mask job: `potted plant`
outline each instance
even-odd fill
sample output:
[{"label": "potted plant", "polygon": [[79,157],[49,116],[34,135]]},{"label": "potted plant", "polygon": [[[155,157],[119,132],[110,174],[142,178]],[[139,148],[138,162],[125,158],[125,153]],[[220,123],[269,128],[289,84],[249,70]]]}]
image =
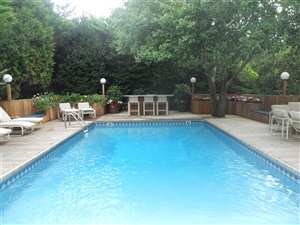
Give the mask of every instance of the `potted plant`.
[{"label": "potted plant", "polygon": [[119,86],[115,85],[111,85],[108,89],[106,93],[106,97],[109,110],[109,112],[114,113],[120,112],[119,111],[119,104],[123,103],[122,102],[123,95]]},{"label": "potted plant", "polygon": [[33,104],[36,109],[37,114],[38,113],[42,113],[45,114],[47,109],[50,107],[50,103],[48,94],[47,93],[43,94],[41,94],[37,93],[37,94],[33,96]]},{"label": "potted plant", "polygon": [[176,86],[175,84],[174,97],[175,101],[177,104],[177,108],[179,112],[182,112],[189,111],[191,92],[191,91],[190,87],[186,84],[177,84]]}]

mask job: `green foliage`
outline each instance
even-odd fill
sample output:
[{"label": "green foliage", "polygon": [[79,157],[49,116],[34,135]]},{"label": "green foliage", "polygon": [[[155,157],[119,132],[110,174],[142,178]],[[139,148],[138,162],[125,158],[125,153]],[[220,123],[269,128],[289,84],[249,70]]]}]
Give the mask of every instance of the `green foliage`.
[{"label": "green foliage", "polygon": [[58,26],[61,26],[57,32],[62,32],[58,34],[57,53],[56,57],[57,63],[56,71],[57,71],[56,77],[54,77],[53,84],[58,91],[69,92],[77,92],[81,94],[90,94],[100,92],[101,85],[99,81],[102,76],[107,78],[105,70],[105,63],[110,54],[109,42],[111,38],[107,27],[103,21],[92,18],[82,17],[82,18],[64,22]]},{"label": "green foliage", "polygon": [[102,103],[100,104],[104,106],[105,104],[106,106],[106,97],[104,97],[98,94],[91,94],[93,95],[89,95],[88,94],[87,99],[90,105],[91,105],[95,103]]},{"label": "green foliage", "polygon": [[[282,4],[282,0],[266,1],[251,0],[247,1],[228,1],[222,0],[217,2],[213,0],[201,1],[164,1],[150,0],[142,4],[134,0],[128,0],[123,10],[119,10],[114,16],[113,24],[116,30],[118,51],[122,53],[132,53],[138,61],[147,60],[154,62],[162,62],[168,60],[173,60],[183,67],[195,62],[206,77],[211,97],[213,108],[213,115],[221,117],[225,116],[225,103],[227,91],[254,56],[267,52],[273,54],[284,48],[286,32],[280,21],[286,21],[285,25],[295,32],[294,26],[299,28],[299,19],[296,15],[299,10],[297,3],[290,3],[293,10],[288,13],[280,13],[279,8]],[[244,83],[254,82],[254,75],[252,80],[244,77]],[[290,18],[297,19],[296,26],[290,22]],[[255,71],[245,71],[249,74],[255,75]]]},{"label": "green foliage", "polygon": [[176,102],[185,102],[189,101],[191,95],[191,91],[190,87],[186,84],[179,84],[175,85],[174,97]]},{"label": "green foliage", "polygon": [[106,97],[108,101],[108,105],[109,104],[113,102],[120,102],[122,100],[123,96],[122,91],[121,93],[121,88],[119,86],[115,85],[111,85],[108,89],[106,93]]},{"label": "green foliage", "polygon": [[79,103],[81,99],[81,95],[78,93],[70,93],[72,94],[67,93],[67,94],[61,96],[61,101],[59,102],[67,102],[71,104],[72,105],[74,105],[78,103],[78,101]]},{"label": "green foliage", "polygon": [[37,94],[33,96],[33,104],[36,109],[37,113],[45,113],[47,109],[48,109],[52,106],[57,106],[59,101],[59,96],[53,93],[46,93],[42,94],[38,93]]},{"label": "green foliage", "polygon": [[33,92],[32,87],[46,88],[50,85],[52,72],[54,63],[53,58],[54,50],[53,33],[53,29],[50,24],[50,17],[49,8],[45,8],[44,1],[40,0],[35,1],[27,0],[14,0],[10,1],[1,1],[0,4],[1,15],[1,19],[1,24],[0,61],[0,68],[7,68],[9,73],[13,76],[12,93],[14,97],[22,96],[27,93],[32,92],[28,95],[32,96]]}]

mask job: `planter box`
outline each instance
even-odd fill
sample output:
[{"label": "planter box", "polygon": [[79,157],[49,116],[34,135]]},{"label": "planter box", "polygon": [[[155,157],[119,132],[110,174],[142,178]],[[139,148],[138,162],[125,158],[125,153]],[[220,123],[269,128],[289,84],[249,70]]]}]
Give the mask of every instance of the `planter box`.
[{"label": "planter box", "polygon": [[209,101],[192,101],[192,103],[191,112],[195,114],[211,114],[211,102]]},{"label": "planter box", "polygon": [[106,106],[104,106],[100,103],[95,103],[91,106],[96,110],[96,116],[101,116],[105,114],[106,112]]},{"label": "planter box", "polygon": [[46,110],[45,114],[47,115],[43,116],[43,123],[54,120],[58,118],[58,107],[50,107],[50,108]]}]

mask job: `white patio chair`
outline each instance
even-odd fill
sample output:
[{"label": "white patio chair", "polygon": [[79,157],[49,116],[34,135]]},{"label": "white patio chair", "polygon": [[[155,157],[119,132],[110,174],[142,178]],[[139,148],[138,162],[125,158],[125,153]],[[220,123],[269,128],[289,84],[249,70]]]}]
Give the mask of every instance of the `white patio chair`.
[{"label": "white patio chair", "polygon": [[1,141],[6,141],[10,140],[10,135],[12,131],[11,129],[4,128],[0,128],[0,141],[3,142]]},{"label": "white patio chair", "polygon": [[153,116],[154,114],[155,116],[155,106],[154,97],[152,96],[144,96],[143,107],[143,113],[144,117],[147,113],[147,112],[151,112]]},{"label": "white patio chair", "polygon": [[79,104],[78,102],[78,107],[80,114],[80,115],[83,120],[84,116],[84,115],[88,115],[93,118],[97,117],[96,116],[96,110],[90,106],[88,102],[80,102]]},{"label": "white patio chair", "polygon": [[271,112],[269,114],[269,128],[271,129],[271,133],[272,135],[272,131],[271,127],[272,129],[275,123],[276,125],[276,120],[273,119],[274,113],[274,112],[276,109],[280,110],[284,110],[288,112],[289,110],[289,109],[288,105],[272,105],[271,108]]},{"label": "white patio chair", "polygon": [[[59,103],[59,105],[58,118],[62,118],[62,120],[64,120],[65,121],[70,114],[72,114],[79,118],[80,117],[79,113],[79,109],[71,108],[71,104],[69,103]],[[60,117],[60,113],[62,116]]]},{"label": "white patio chair", "polygon": [[297,112],[298,111],[299,113],[300,109],[300,102],[290,102],[288,103],[289,111],[296,111]]},{"label": "white patio chair", "polygon": [[[138,96],[131,96],[129,97],[128,106],[128,116],[131,116],[131,113],[137,113],[138,116],[140,116],[140,104],[138,98]],[[136,109],[132,109],[131,105],[132,106],[136,106]]]},{"label": "white patio chair", "polygon": [[277,128],[276,130],[277,132],[281,131],[281,135],[283,139],[284,136],[284,132],[286,128],[287,130],[286,123],[287,119],[288,121],[289,115],[288,117],[288,112],[287,110],[277,109],[272,109],[271,126],[270,125],[271,131],[271,135],[274,135],[274,126],[278,127]]},{"label": "white patio chair", "polygon": [[168,115],[168,103],[167,96],[158,96],[157,98],[156,107],[157,115],[160,115],[160,111],[161,112],[165,113],[165,115]]},{"label": "white patio chair", "polygon": [[288,141],[289,137],[289,136],[292,132],[293,131],[289,132],[287,131],[289,131],[289,127],[292,127],[290,128],[294,129],[296,135],[300,133],[300,111],[290,111],[289,113],[290,117],[287,122],[287,127],[286,138]]}]

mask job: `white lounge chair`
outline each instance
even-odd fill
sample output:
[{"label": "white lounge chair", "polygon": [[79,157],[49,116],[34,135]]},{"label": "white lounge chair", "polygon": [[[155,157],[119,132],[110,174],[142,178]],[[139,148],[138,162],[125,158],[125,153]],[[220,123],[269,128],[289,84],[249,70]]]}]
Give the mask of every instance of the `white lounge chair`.
[{"label": "white lounge chair", "polygon": [[[66,121],[65,120],[67,119],[68,115],[72,114],[77,117],[80,117],[79,113],[79,109],[71,108],[71,104],[69,103],[59,103],[59,105],[58,118],[62,118],[62,120]],[[62,116],[60,117],[60,113]]]},{"label": "white lounge chair", "polygon": [[80,102],[79,104],[78,102],[78,107],[80,115],[83,120],[84,116],[84,115],[88,115],[93,118],[97,117],[96,116],[96,110],[90,106],[88,102]]},{"label": "white lounge chair", "polygon": [[25,121],[34,123],[38,125],[38,124],[42,123],[43,119],[43,118],[39,117],[41,118],[29,117],[17,117],[11,118],[1,106],[0,109],[0,122],[4,122],[21,121]]},{"label": "white lounge chair", "polygon": [[12,131],[11,129],[1,128],[0,129],[0,142],[5,141],[11,140],[10,139],[10,135]]},{"label": "white lounge chair", "polygon": [[16,128],[20,129],[21,135],[24,135],[26,131],[30,131],[30,132],[34,130],[36,125],[36,124],[31,122],[25,121],[9,121],[5,122],[0,122],[0,128],[9,128],[13,130],[11,131],[15,131],[17,130]]},{"label": "white lounge chair", "polygon": [[294,129],[296,134],[299,134],[300,132],[300,111],[290,111],[289,113],[290,117],[287,122],[287,128],[286,137],[287,141],[289,139],[289,135],[291,134],[289,131],[289,127],[293,128]]}]

